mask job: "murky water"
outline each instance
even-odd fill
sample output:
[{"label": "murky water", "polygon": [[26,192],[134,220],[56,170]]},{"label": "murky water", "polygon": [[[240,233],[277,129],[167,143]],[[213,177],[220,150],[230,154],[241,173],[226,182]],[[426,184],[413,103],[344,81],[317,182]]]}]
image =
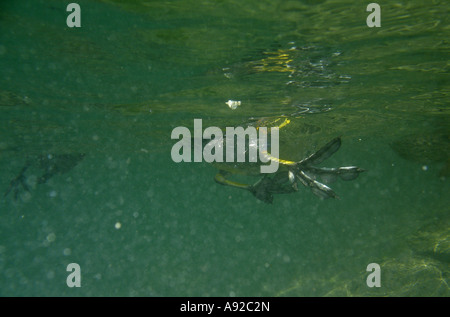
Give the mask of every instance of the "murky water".
[{"label": "murky water", "polygon": [[[66,2],[42,1],[3,1],[0,5],[0,190],[5,192],[0,201],[0,295],[130,296],[449,296],[449,159],[450,155],[448,3],[444,1],[393,1],[381,4],[381,28],[369,28],[366,24],[366,4],[349,1],[103,1],[80,1],[82,28],[67,28]],[[215,168],[205,163],[174,163],[171,158],[171,131],[179,125],[193,129],[194,119],[203,119],[203,126],[233,126],[265,117],[291,120],[280,132],[286,159],[299,160],[336,136],[342,136],[342,148],[322,165],[330,167],[356,165],[367,170],[357,180],[332,184],[340,199],[321,200],[301,185],[296,194],[276,195],[272,205],[262,203],[247,191],[214,183]],[[81,265],[82,288],[69,288],[66,283],[68,263]],[[366,283],[368,263],[379,263],[381,271],[381,287],[369,288]],[[238,99],[242,104],[233,111],[225,102]],[[257,178],[242,178],[254,183]]]}]

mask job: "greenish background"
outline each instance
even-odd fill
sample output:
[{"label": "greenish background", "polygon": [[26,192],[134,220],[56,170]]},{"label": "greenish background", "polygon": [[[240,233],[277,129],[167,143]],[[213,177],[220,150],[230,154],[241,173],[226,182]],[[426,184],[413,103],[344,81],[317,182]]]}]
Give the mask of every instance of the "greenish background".
[{"label": "greenish background", "polygon": [[[0,8],[0,189],[6,191],[28,158],[51,154],[83,153],[87,156],[67,173],[54,176],[45,184],[35,184],[42,171],[31,168],[27,175],[31,191],[0,198],[0,296],[449,296],[450,233],[449,202],[449,48],[448,1],[381,1],[381,28],[368,28],[366,22],[368,1],[195,0],[177,1],[76,1],[81,7],[81,28],[66,27],[66,0],[1,1]],[[358,165],[368,171],[352,182],[338,182],[332,186],[341,199],[321,201],[305,187],[294,194],[276,196],[273,205],[266,205],[244,191],[214,183],[215,168],[205,163],[174,163],[170,157],[172,129],[179,126],[193,127],[193,118],[203,118],[203,126],[234,126],[253,118],[288,116],[292,123],[280,132],[280,137],[291,144],[288,153],[304,156],[334,137],[342,136],[343,146],[324,166]],[[66,266],[75,262],[81,266],[82,288],[68,288]],[[381,288],[366,287],[367,264],[375,262],[381,266]],[[229,99],[243,101],[234,112],[224,103]]]}]

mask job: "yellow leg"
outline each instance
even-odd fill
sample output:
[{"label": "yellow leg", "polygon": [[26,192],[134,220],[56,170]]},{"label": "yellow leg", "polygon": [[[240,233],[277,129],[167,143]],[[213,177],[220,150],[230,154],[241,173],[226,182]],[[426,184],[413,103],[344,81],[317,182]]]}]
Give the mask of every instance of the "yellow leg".
[{"label": "yellow leg", "polygon": [[250,185],[246,184],[244,184],[232,181],[227,179],[225,175],[221,172],[220,172],[215,175],[215,181],[220,184],[230,186],[239,188],[244,189],[249,189],[250,187]]}]

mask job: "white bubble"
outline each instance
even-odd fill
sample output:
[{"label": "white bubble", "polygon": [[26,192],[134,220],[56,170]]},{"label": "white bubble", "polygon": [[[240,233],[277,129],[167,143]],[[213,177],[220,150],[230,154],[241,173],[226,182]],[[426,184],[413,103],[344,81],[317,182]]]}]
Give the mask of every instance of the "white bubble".
[{"label": "white bubble", "polygon": [[47,237],[48,238],[46,238],[48,242],[54,242],[56,238],[56,235],[54,233],[50,233]]},{"label": "white bubble", "polygon": [[225,103],[233,110],[234,110],[239,106],[241,105],[241,101],[229,100]]},{"label": "white bubble", "polygon": [[116,229],[120,229],[121,227],[121,223],[120,222],[116,222],[115,227]]},{"label": "white bubble", "polygon": [[287,263],[290,262],[290,257],[288,255],[284,255],[283,257],[283,261]]}]

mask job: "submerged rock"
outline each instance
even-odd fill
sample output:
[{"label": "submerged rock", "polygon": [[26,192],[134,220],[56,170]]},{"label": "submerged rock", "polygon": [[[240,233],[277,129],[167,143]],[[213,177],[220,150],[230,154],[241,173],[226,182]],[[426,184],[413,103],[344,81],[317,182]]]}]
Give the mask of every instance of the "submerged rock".
[{"label": "submerged rock", "polygon": [[381,287],[367,287],[366,280],[369,273],[364,270],[349,275],[348,272],[325,275],[321,272],[315,275],[311,274],[302,276],[295,280],[285,289],[278,292],[275,296],[388,296],[392,297],[405,296],[415,296],[420,297],[429,296],[450,297],[450,264],[450,220],[447,216],[424,226],[405,238],[405,249],[397,255],[384,258],[377,261],[381,269]]},{"label": "submerged rock", "polygon": [[440,172],[440,176],[450,176],[450,132],[444,129],[440,129],[428,134],[413,134],[405,136],[391,143],[391,147],[398,155],[407,160],[422,164],[443,163],[444,165]]},{"label": "submerged rock", "polygon": [[450,219],[433,223],[425,226],[418,230],[408,241],[411,248],[417,255],[424,257],[428,257],[441,262],[447,265],[450,265]]}]

